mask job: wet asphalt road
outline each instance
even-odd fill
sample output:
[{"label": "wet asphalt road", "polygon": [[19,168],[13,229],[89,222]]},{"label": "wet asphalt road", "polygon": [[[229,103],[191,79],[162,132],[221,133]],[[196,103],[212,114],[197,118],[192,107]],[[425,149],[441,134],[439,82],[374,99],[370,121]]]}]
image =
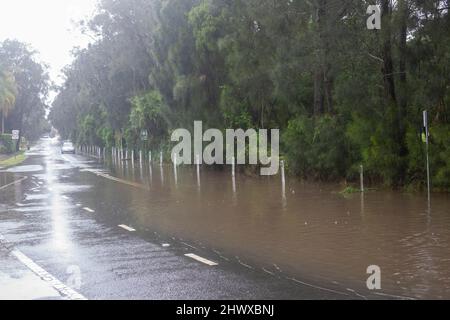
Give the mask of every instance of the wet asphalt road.
[{"label": "wet asphalt road", "polygon": [[[11,248],[17,249],[55,278],[72,288],[88,299],[336,299],[357,297],[332,292],[302,284],[274,274],[248,268],[241,264],[222,259],[209,248],[192,247],[181,239],[159,234],[150,230],[131,232],[117,226],[127,223],[127,206],[118,195],[135,192],[133,187],[106,179],[96,174],[102,167],[93,160],[80,155],[61,155],[58,146],[45,140],[32,149],[26,162],[14,170],[15,179],[28,178],[18,184],[0,191],[0,233],[9,243]],[[19,262],[5,255],[3,247],[2,266],[11,269]],[[211,266],[185,256],[185,254],[194,254],[219,264]],[[114,192],[106,199],[98,187],[107,184]]]}]

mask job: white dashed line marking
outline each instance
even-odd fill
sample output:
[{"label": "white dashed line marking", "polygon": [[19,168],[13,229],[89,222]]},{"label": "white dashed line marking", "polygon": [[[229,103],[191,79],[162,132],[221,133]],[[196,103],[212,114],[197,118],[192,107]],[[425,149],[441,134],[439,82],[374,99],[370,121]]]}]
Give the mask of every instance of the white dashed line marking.
[{"label": "white dashed line marking", "polygon": [[65,196],[62,196],[63,199],[68,200],[69,200],[69,197]]},{"label": "white dashed line marking", "polygon": [[64,297],[70,300],[88,300],[84,296],[64,284],[46,271],[25,255],[21,252],[17,250],[14,250],[10,253],[15,257],[29,269],[38,276],[44,281],[48,283]]},{"label": "white dashed line marking", "polygon": [[203,263],[210,266],[217,266],[218,264],[218,263],[211,261],[207,259],[201,257],[195,254],[185,254],[185,256],[191,258],[195,260]]},{"label": "white dashed line marking", "polygon": [[87,207],[85,207],[82,209],[88,212],[93,213],[96,211],[94,210],[93,210]]},{"label": "white dashed line marking", "polygon": [[130,232],[135,232],[136,230],[128,226],[124,225],[120,225],[117,227],[119,227],[126,230]]},{"label": "white dashed line marking", "polygon": [[170,244],[165,243],[161,245],[163,246],[161,247],[170,247]]}]

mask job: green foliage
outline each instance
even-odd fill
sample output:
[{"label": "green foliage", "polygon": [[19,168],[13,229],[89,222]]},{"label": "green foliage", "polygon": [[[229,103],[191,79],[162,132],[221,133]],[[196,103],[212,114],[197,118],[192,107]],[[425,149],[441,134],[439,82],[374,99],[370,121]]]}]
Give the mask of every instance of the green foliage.
[{"label": "green foliage", "polygon": [[8,134],[0,134],[0,154],[9,154],[15,152],[15,147],[14,143],[12,139],[12,135]]},{"label": "green foliage", "polygon": [[378,119],[376,116],[371,118],[354,115],[351,122],[348,123],[346,135],[350,143],[354,149],[354,155],[360,155],[354,160],[359,160],[359,162],[355,162],[350,171],[353,176],[359,169],[360,164],[364,165],[367,176],[379,182],[383,182],[389,185],[395,184],[396,174],[396,169],[401,165],[398,150],[399,146],[398,142],[394,138],[392,122],[392,117],[388,111]]},{"label": "green foliage", "polygon": [[[148,147],[168,153],[170,130],[181,127],[190,129],[194,120],[202,120],[205,128],[279,128],[282,133],[282,149],[290,171],[300,176],[326,180],[358,180],[360,164],[364,165],[366,181],[396,187],[409,184],[421,186],[425,178],[424,161],[424,146],[420,139],[422,110],[429,110],[432,133],[430,152],[435,187],[445,189],[449,187],[449,165],[450,43],[450,22],[448,10],[441,10],[448,4],[447,0],[428,1],[407,0],[378,2],[384,7],[381,32],[367,30],[365,26],[367,2],[358,0],[310,1],[280,1],[258,0],[236,1],[208,0],[102,0],[96,15],[79,27],[96,39],[87,49],[75,51],[75,60],[66,70],[66,80],[53,104],[49,118],[63,137],[71,137],[82,143],[108,146],[125,144],[130,148]],[[141,143],[140,130],[148,130],[149,143]]]},{"label": "green foliage", "polygon": [[140,144],[140,134],[142,130],[147,130],[150,137],[149,145],[158,146],[167,139],[169,123],[169,110],[160,93],[156,91],[151,91],[142,95],[136,96],[131,99],[132,109],[130,115],[130,125],[126,132],[127,140],[131,145],[135,146]]},{"label": "green foliage", "polygon": [[343,190],[340,193],[344,195],[347,195],[357,193],[361,193],[361,190],[360,189],[353,187],[349,186],[347,187]]},{"label": "green foliage", "polygon": [[336,118],[329,116],[325,116],[320,118],[300,117],[290,121],[286,130],[283,136],[283,144],[289,167],[295,173],[304,177],[311,176],[321,179],[336,179],[345,175],[346,167],[345,159],[344,132],[342,127],[338,122]]},{"label": "green foliage", "polygon": [[245,129],[252,128],[252,120],[250,112],[244,102],[236,98],[232,91],[232,89],[228,87],[224,87],[221,92],[220,107],[225,123],[226,128],[240,128]]},{"label": "green foliage", "polygon": [[[13,129],[20,130],[21,135],[31,141],[37,139],[48,127],[48,123],[45,118],[46,103],[49,87],[49,78],[46,70],[47,65],[37,62],[36,53],[27,45],[16,40],[6,40],[0,43],[0,87],[0,108],[4,117],[5,123],[5,129],[9,132]],[[5,88],[8,88],[9,94],[5,94]],[[10,83],[6,86],[5,87],[5,83]]]},{"label": "green foliage", "polygon": [[4,122],[14,107],[16,99],[17,91],[17,86],[13,74],[4,70],[0,69],[0,112],[2,117],[1,128],[1,133],[5,133]]},{"label": "green foliage", "polygon": [[431,166],[433,174],[433,186],[442,189],[446,190],[450,190],[450,125],[446,124],[447,125],[438,125],[431,128],[431,133],[432,146],[430,149],[431,162]]}]

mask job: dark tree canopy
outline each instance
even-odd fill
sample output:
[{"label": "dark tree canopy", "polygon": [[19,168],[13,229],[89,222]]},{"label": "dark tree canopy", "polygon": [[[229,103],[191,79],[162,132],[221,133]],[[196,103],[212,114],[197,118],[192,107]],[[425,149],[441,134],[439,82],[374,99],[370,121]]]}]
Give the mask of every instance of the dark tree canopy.
[{"label": "dark tree canopy", "polygon": [[282,130],[283,154],[292,172],[303,177],[334,180],[355,178],[361,163],[372,181],[394,186],[417,184],[424,180],[424,148],[421,138],[422,110],[429,110],[431,122],[431,150],[434,185],[443,189],[450,188],[450,136],[449,115],[450,93],[450,20],[448,0],[376,0],[382,11],[382,30],[366,29],[367,9],[374,1],[348,0],[245,0],[102,0],[95,17],[80,24],[80,28],[97,40],[87,48],[75,52],[75,61],[65,70],[66,80],[54,102],[50,117],[53,124],[64,137],[70,137],[80,143],[110,146],[125,143],[130,147],[139,147],[139,131],[148,129],[152,148],[167,147],[170,130],[180,127],[191,128],[194,120],[202,120],[207,127],[226,128],[278,128]]}]

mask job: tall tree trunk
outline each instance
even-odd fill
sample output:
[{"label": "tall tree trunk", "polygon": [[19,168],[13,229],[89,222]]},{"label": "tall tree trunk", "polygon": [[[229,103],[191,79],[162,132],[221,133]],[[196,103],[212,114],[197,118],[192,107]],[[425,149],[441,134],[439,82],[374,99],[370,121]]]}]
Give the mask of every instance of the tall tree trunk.
[{"label": "tall tree trunk", "polygon": [[[403,185],[406,174],[406,168],[405,161],[407,153],[407,149],[405,139],[405,122],[407,102],[406,87],[406,56],[407,24],[407,17],[408,17],[406,0],[398,0],[399,23],[394,25],[392,17],[392,7],[391,0],[381,0],[382,18],[382,47],[383,67],[382,69],[386,101],[388,108],[392,110],[394,118],[392,124],[392,130],[393,138],[397,146],[395,151],[399,161],[398,161],[392,178],[394,186],[398,186]],[[394,29],[399,36],[399,41],[398,45],[399,51],[398,66],[399,76],[398,87],[396,87],[395,78],[395,73],[392,50],[392,35]]]},{"label": "tall tree trunk", "polygon": [[399,147],[399,155],[401,159],[401,163],[398,174],[402,184],[406,174],[406,165],[404,162],[408,152],[405,139],[406,135],[406,131],[405,124],[408,100],[407,91],[406,59],[407,53],[407,21],[409,14],[407,0],[399,0],[398,5],[400,22],[399,51],[399,90],[397,112],[397,131]]},{"label": "tall tree trunk", "polygon": [[323,57],[324,53],[323,46],[323,40],[325,12],[326,0],[317,0],[316,5],[316,10],[315,25],[317,32],[317,40],[315,56],[316,60],[314,74],[314,115],[316,116],[322,114],[324,110],[324,90]]},{"label": "tall tree trunk", "polygon": [[319,115],[323,113],[324,106],[323,91],[323,75],[322,71],[319,66],[317,66],[315,71],[314,78],[314,115]]},{"label": "tall tree trunk", "polygon": [[399,0],[400,19],[399,58],[399,67],[400,77],[399,75],[400,85],[399,110],[398,114],[400,122],[400,129],[403,134],[405,130],[404,119],[406,115],[406,111],[408,102],[407,89],[406,61],[407,53],[407,20],[409,15],[408,8],[407,0]]},{"label": "tall tree trunk", "polygon": [[394,74],[394,70],[392,56],[391,33],[391,20],[392,10],[390,0],[381,0],[382,22],[382,29],[383,39],[382,50],[383,66],[382,71],[385,91],[388,104],[392,103],[396,104],[397,101],[395,89]]},{"label": "tall tree trunk", "polygon": [[[333,84],[333,78],[331,74],[331,70],[329,62],[325,64],[324,77],[324,96],[326,108],[327,113],[332,113],[334,108],[333,105],[333,98],[332,94]],[[328,53],[326,56],[328,57]]]},{"label": "tall tree trunk", "polygon": [[315,24],[317,33],[316,56],[316,61],[314,75],[314,115],[319,115],[325,112],[332,112],[333,110],[332,92],[333,84],[333,80],[331,72],[331,66],[329,62],[330,58],[330,48],[328,36],[327,23],[328,16],[327,9],[328,0],[317,0],[316,5],[316,11]]}]

